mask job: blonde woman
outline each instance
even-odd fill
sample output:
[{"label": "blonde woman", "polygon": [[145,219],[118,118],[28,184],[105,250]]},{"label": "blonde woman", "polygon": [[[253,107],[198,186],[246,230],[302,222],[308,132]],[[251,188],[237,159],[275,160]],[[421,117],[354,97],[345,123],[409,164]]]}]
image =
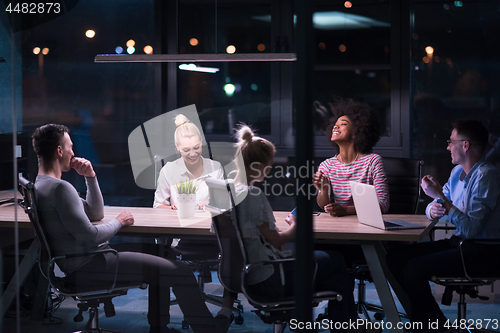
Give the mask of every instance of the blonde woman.
[{"label": "blonde woman", "polygon": [[191,180],[197,180],[196,202],[198,209],[203,209],[208,202],[209,198],[209,194],[208,187],[205,182],[206,178],[211,177],[219,179],[223,179],[223,171],[221,163],[202,157],[202,136],[197,126],[189,121],[186,116],[179,114],[174,120],[177,127],[174,135],[175,145],[181,157],[172,162],[168,162],[160,171],[153,207],[158,208],[167,208],[176,209],[177,199],[177,194],[174,187],[182,181]]},{"label": "blonde woman", "polygon": [[[157,188],[155,195],[153,207],[158,208],[176,209],[177,199],[177,193],[174,187],[182,181],[191,180],[196,180],[197,185],[196,198],[196,202],[198,209],[203,210],[205,205],[209,202],[209,190],[205,180],[210,177],[219,179],[223,179],[223,171],[221,163],[202,157],[202,136],[197,126],[189,121],[186,116],[179,114],[174,119],[176,125],[176,129],[174,135],[175,145],[181,157],[172,162],[168,162],[161,170],[159,175]],[[237,295],[224,290],[224,302],[223,306],[217,315],[217,319],[222,319],[226,330],[234,318],[231,308]],[[192,240],[186,239],[174,239],[171,246],[177,250],[173,253],[181,254],[184,249],[188,251],[192,245]]]}]

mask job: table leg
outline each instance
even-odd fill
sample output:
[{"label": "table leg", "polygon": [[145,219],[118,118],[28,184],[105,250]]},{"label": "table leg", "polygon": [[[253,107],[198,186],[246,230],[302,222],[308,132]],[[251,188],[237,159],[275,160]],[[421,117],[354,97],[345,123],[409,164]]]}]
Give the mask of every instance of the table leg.
[{"label": "table leg", "polygon": [[34,240],[20,264],[18,270],[16,271],[9,284],[2,295],[1,302],[0,318],[3,318],[6,313],[19,290],[16,289],[16,279],[18,276],[19,282],[19,286],[22,286],[37,260],[38,256],[39,244],[37,240]]},{"label": "table leg", "polygon": [[385,258],[385,252],[380,242],[376,241],[372,242],[362,242],[361,244],[364,255],[367,262],[379,297],[387,320],[384,322],[385,328],[389,328],[392,333],[397,333],[395,332],[403,333],[404,331],[391,291],[389,287],[381,260],[381,258]]}]

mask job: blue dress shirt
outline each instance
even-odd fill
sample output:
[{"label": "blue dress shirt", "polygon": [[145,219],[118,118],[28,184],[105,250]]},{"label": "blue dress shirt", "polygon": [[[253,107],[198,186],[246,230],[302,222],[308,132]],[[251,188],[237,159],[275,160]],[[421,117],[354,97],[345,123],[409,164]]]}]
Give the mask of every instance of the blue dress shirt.
[{"label": "blue dress shirt", "polygon": [[[448,182],[443,187],[443,194],[454,204],[448,214],[448,221],[455,225],[456,229],[454,235],[464,238],[500,238],[500,171],[482,158],[473,167],[467,175],[459,164],[451,172]],[[426,207],[426,214],[430,219],[430,207],[435,200]]]}]

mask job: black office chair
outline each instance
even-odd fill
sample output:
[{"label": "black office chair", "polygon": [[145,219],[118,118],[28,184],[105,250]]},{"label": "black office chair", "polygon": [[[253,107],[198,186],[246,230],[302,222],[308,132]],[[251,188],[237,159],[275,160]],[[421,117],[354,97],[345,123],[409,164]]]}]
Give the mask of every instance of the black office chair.
[{"label": "black office chair", "polygon": [[390,205],[388,214],[417,214],[420,199],[422,191],[420,185],[420,180],[422,176],[422,167],[424,163],[423,160],[406,158],[384,157],[383,159],[389,188],[390,200]]},{"label": "black office chair", "polygon": [[[232,184],[227,184],[222,180],[207,179],[207,183],[210,189],[210,204],[205,208],[212,213],[212,218],[221,250],[221,258],[218,271],[221,284],[227,289],[235,293],[243,293],[247,298],[250,304],[257,309],[253,311],[266,323],[273,324],[275,333],[283,332],[291,318],[292,312],[295,308],[295,299],[291,297],[280,299],[271,299],[258,295],[254,295],[247,290],[245,281],[250,271],[260,264],[269,265],[275,265],[277,270],[279,264],[293,259],[270,260],[262,263],[248,263],[246,249],[241,235],[237,217],[238,206],[234,204],[235,201],[232,196]],[[313,305],[317,306],[323,300],[339,300],[343,299],[337,292],[317,292],[313,294]]]},{"label": "black office chair", "polygon": [[[204,287],[205,283],[212,283],[212,278],[211,271],[218,267],[220,250],[217,240],[207,239],[200,239],[184,238],[179,241],[178,246],[170,248],[177,259],[186,263],[192,267],[194,271],[198,273],[198,281],[199,287],[205,302],[222,307],[223,305],[223,297],[206,293]],[[236,299],[235,302],[238,305],[232,309],[236,316],[234,320],[235,324],[240,325],[244,323],[244,319],[242,315],[244,309],[240,299]],[[215,143],[214,151],[217,155],[220,163],[219,152],[225,152],[229,148],[235,149],[231,143]],[[207,140],[208,158],[213,159],[212,146]],[[186,329],[189,328],[189,323],[183,318],[182,324],[182,328]],[[166,164],[165,160],[161,158],[161,168]],[[177,300],[171,300],[171,305],[177,304]],[[234,151],[231,155],[234,156]]]},{"label": "black office chair", "polygon": [[[492,285],[495,280],[500,280],[500,265],[494,263],[483,272],[472,272],[463,255],[463,248],[475,243],[485,245],[497,251],[500,247],[500,239],[465,239],[460,242],[459,246],[462,262],[464,274],[462,276],[440,277],[436,276],[432,277],[432,281],[437,284],[444,286],[445,290],[443,294],[441,304],[450,306],[452,302],[453,292],[459,293],[459,301],[457,305],[457,325],[463,320],[467,325],[469,330],[464,326],[456,329],[459,333],[471,332],[472,327],[469,327],[470,322],[467,322],[466,315],[466,295],[472,298],[478,298],[481,300],[488,300],[488,297],[482,296],[478,294],[478,286]],[[474,327],[473,331],[486,332],[496,332],[491,330]]]},{"label": "black office chair", "polygon": [[[217,240],[182,238],[178,245],[172,249],[178,260],[183,261],[192,267],[198,274],[198,284],[205,302],[223,307],[223,297],[218,295],[208,294],[204,289],[205,283],[212,283],[212,278],[211,271],[215,269],[219,266],[220,249]],[[238,305],[232,309],[237,315],[235,318],[235,324],[240,325],[245,321],[242,315],[243,311],[243,306],[240,299],[236,299],[235,302]],[[182,328],[189,328],[189,323],[184,319],[182,322]],[[177,304],[177,300],[172,300],[170,305]]]},{"label": "black office chair", "polygon": [[79,322],[83,321],[83,311],[89,311],[89,318],[85,330],[79,332],[86,333],[98,333],[114,332],[99,328],[98,317],[98,306],[103,303],[106,317],[110,317],[115,315],[114,307],[111,300],[115,297],[127,294],[127,290],[133,288],[140,288],[144,289],[148,286],[145,284],[116,287],[116,271],[114,280],[96,284],[91,287],[83,287],[75,284],[67,277],[56,277],[54,270],[56,264],[58,260],[83,256],[87,256],[103,252],[112,252],[119,256],[118,252],[112,249],[79,254],[73,254],[65,256],[52,257],[51,250],[43,229],[43,224],[38,215],[36,204],[36,197],[34,184],[23,177],[19,178],[20,191],[23,196],[23,200],[20,204],[28,216],[33,226],[37,240],[39,241],[40,247],[39,257],[38,261],[40,270],[43,275],[49,282],[50,286],[63,295],[72,297],[79,302],[78,306],[79,310],[78,314],[74,318],[75,322]]},{"label": "black office chair", "polygon": [[[416,214],[418,210],[418,206],[421,194],[420,180],[422,176],[422,165],[425,163],[421,160],[405,158],[385,157],[383,159],[389,188],[390,204],[388,214]],[[358,286],[357,305],[358,313],[363,314],[367,319],[371,321],[370,312],[374,312],[374,319],[381,320],[385,317],[383,308],[379,305],[368,303],[366,300],[366,282],[373,282],[368,265],[361,263],[351,270],[351,275],[358,280]],[[405,313],[399,313],[400,317],[409,318]]]}]

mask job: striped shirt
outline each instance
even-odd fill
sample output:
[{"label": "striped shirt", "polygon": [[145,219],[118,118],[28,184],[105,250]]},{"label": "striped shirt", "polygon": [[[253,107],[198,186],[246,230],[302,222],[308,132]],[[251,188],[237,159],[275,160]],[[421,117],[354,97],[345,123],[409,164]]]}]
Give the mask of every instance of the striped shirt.
[{"label": "striped shirt", "polygon": [[354,205],[350,187],[349,181],[368,184],[375,186],[382,213],[386,213],[389,208],[389,193],[387,179],[382,159],[379,155],[371,153],[363,156],[349,164],[340,163],[337,159],[337,155],[324,161],[320,164],[319,169],[328,178],[332,188],[333,188],[334,202],[338,203],[343,206],[350,206]]}]

